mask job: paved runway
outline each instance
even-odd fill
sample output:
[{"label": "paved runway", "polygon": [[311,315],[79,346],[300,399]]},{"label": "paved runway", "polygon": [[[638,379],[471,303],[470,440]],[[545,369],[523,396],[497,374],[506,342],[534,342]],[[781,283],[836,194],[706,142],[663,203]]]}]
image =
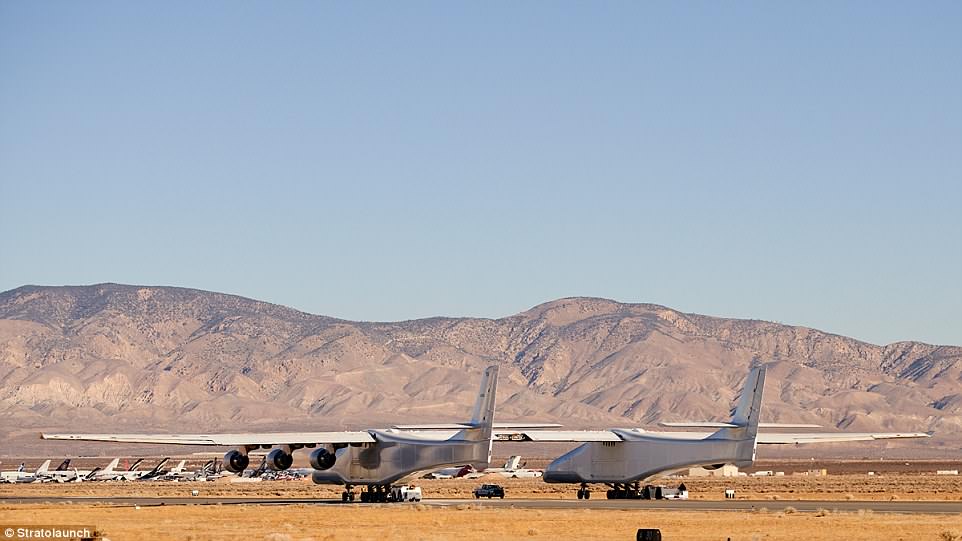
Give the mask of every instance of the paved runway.
[{"label": "paved runway", "polygon": [[[799,512],[812,512],[822,509],[849,512],[868,510],[878,513],[939,514],[962,514],[962,502],[934,501],[819,501],[761,500],[691,500],[683,501],[661,500],[615,500],[597,499],[586,501],[577,500],[523,499],[488,500],[462,499],[425,499],[422,504],[437,506],[451,506],[471,504],[494,508],[577,509],[653,510],[666,511],[745,511],[767,507],[772,513],[791,506]],[[2,497],[0,504],[74,503],[81,504],[106,504],[122,506],[197,505],[281,505],[304,504],[337,505],[410,505],[406,504],[344,504],[339,500],[256,498],[163,497],[157,498],[133,497]]]}]

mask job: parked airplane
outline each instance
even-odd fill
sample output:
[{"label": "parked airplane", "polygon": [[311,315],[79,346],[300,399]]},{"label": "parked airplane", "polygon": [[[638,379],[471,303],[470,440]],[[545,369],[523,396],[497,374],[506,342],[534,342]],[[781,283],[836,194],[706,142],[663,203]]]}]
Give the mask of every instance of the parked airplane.
[{"label": "parked airplane", "polygon": [[498,367],[493,365],[485,370],[471,421],[464,423],[429,425],[405,425],[383,430],[375,429],[345,432],[214,434],[210,435],[80,434],[42,434],[43,439],[102,441],[110,442],[229,446],[233,448],[224,455],[225,469],[234,473],[243,472],[249,463],[248,453],[258,448],[273,448],[266,458],[267,467],[276,471],[289,469],[293,463],[292,451],[302,448],[316,448],[310,455],[310,463],[314,470],[312,477],[315,483],[345,484],[342,500],[354,501],[353,486],[368,487],[361,495],[361,501],[385,501],[392,483],[426,470],[469,464],[482,469],[489,464],[492,437],[504,434],[509,437],[517,434],[518,429],[558,427],[553,424],[493,424]]},{"label": "parked airplane", "polygon": [[489,468],[479,471],[469,465],[458,467],[446,468],[432,472],[423,477],[433,479],[450,479],[454,478],[475,479],[490,474],[496,474],[511,478],[532,478],[541,477],[542,471],[538,470],[526,469],[521,462],[521,456],[516,455],[509,457],[502,467]]},{"label": "parked airplane", "polygon": [[51,462],[48,458],[35,472],[27,472],[23,463],[17,470],[0,472],[0,482],[9,483],[31,483],[40,480],[43,475],[48,471]]},{"label": "parked airplane", "polygon": [[425,475],[424,478],[431,479],[442,479],[465,478],[470,479],[482,476],[485,473],[477,471],[472,465],[464,465],[445,468],[431,472]]},{"label": "parked airplane", "polygon": [[111,479],[115,472],[115,471],[119,464],[120,458],[115,458],[105,467],[91,472],[92,475],[87,476],[92,478],[89,480],[104,480]]},{"label": "parked airplane", "polygon": [[141,481],[154,479],[162,477],[167,472],[163,468],[170,459],[169,458],[164,458],[155,466],[151,470],[143,472],[134,472],[140,474],[133,480]]},{"label": "parked airplane", "polygon": [[197,476],[197,472],[186,470],[186,460],[181,460],[178,465],[172,468],[161,476],[162,479],[167,480],[188,480],[193,479]]},{"label": "parked airplane", "polygon": [[217,479],[227,474],[224,471],[219,460],[213,459],[204,464],[200,470],[196,474],[195,479],[207,481]]},{"label": "parked airplane", "polygon": [[36,476],[35,482],[56,482],[60,483],[78,480],[89,473],[89,471],[80,472],[76,468],[70,469],[71,458],[63,460],[53,471],[48,469]]},{"label": "parked airplane", "polygon": [[492,473],[500,475],[509,478],[533,478],[542,477],[543,473],[541,470],[529,469],[523,467],[527,464],[522,464],[520,456],[515,455],[508,458],[508,459],[502,468],[489,468],[484,471],[485,474]]},{"label": "parked airplane", "polygon": [[101,472],[95,480],[122,481],[133,481],[143,479],[155,478],[164,473],[161,469],[169,460],[169,458],[163,458],[154,468],[147,470],[140,470],[136,469],[142,463],[144,459],[138,459],[126,470],[118,470],[114,469],[108,473],[105,471]]},{"label": "parked airplane", "polygon": [[[580,446],[555,460],[546,469],[542,478],[549,483],[579,483],[578,499],[590,499],[589,484],[598,483],[609,485],[608,498],[613,499],[641,497],[641,482],[657,476],[696,466],[712,468],[729,463],[744,467],[754,463],[756,444],[810,443],[929,437],[924,433],[758,433],[759,419],[766,369],[760,365],[750,372],[731,421],[727,423],[674,423],[678,426],[718,428],[716,432],[653,432],[640,429],[613,429],[597,431],[528,431],[518,433],[522,441],[553,442],[583,442]],[[798,427],[807,425],[768,425],[768,427]]]},{"label": "parked airplane", "polygon": [[120,458],[115,458],[103,468],[97,467],[89,471],[79,471],[77,480],[88,481],[101,481],[114,479],[118,474],[116,469],[119,464]]}]

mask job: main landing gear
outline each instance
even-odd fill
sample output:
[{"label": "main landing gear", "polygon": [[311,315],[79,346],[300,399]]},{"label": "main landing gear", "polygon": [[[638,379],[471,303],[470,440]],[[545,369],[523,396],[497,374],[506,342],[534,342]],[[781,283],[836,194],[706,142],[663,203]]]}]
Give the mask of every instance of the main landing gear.
[{"label": "main landing gear", "polygon": [[[655,487],[646,486],[643,490],[637,481],[633,483],[620,483],[608,484],[609,489],[606,493],[607,499],[655,499]],[[587,483],[582,483],[577,492],[577,499],[590,499],[591,493]]]},{"label": "main landing gear", "polygon": [[353,502],[355,498],[355,494],[354,494],[352,485],[346,485],[345,490],[342,494],[342,502]]},{"label": "main landing gear", "polygon": [[607,499],[651,499],[651,497],[645,494],[641,489],[638,482],[633,483],[617,483],[609,485],[612,488],[606,492]]},{"label": "main landing gear", "polygon": [[360,493],[360,499],[362,503],[369,503],[388,502],[391,491],[390,485],[368,485],[366,490]]}]

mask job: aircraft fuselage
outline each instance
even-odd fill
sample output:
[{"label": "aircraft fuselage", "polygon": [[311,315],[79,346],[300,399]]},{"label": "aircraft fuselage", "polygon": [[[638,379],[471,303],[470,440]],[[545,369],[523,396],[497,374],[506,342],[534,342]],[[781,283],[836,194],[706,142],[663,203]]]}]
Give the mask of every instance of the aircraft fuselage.
[{"label": "aircraft fuselage", "polygon": [[645,480],[654,476],[696,466],[732,463],[745,468],[753,463],[755,442],[751,440],[727,440],[723,439],[681,440],[662,438],[637,437],[619,442],[592,442],[583,444],[555,460],[544,470],[543,481],[550,483],[627,483]]},{"label": "aircraft fuselage", "polygon": [[490,439],[475,441],[468,439],[438,439],[379,431],[372,431],[377,441],[369,444],[352,445],[336,450],[336,462],[329,470],[316,470],[312,476],[313,482],[321,484],[372,485],[389,485],[416,473],[452,466],[471,464],[480,469],[487,466],[490,454]]}]

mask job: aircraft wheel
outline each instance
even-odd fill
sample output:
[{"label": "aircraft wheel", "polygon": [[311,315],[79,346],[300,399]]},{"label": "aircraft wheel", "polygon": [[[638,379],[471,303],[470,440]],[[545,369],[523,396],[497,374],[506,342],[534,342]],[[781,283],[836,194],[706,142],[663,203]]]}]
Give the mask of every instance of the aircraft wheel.
[{"label": "aircraft wheel", "polygon": [[347,502],[348,500],[348,494],[346,491],[342,493],[342,502]]},{"label": "aircraft wheel", "polygon": [[584,494],[584,498],[587,500],[590,499],[590,491],[586,489]]}]

